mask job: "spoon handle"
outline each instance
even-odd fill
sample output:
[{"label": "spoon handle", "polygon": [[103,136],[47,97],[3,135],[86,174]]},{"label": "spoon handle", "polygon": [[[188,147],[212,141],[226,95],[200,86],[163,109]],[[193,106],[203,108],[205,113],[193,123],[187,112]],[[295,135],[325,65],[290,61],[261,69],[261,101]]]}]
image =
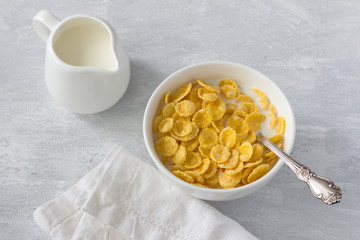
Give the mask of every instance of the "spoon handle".
[{"label": "spoon handle", "polygon": [[274,153],[290,167],[296,175],[299,180],[306,182],[310,189],[312,193],[316,198],[321,199],[324,203],[329,204],[333,204],[341,201],[342,195],[341,189],[334,184],[332,180],[324,177],[318,176],[308,167],[301,164],[293,159],[274,144],[260,134],[257,134],[257,141],[264,145]]}]

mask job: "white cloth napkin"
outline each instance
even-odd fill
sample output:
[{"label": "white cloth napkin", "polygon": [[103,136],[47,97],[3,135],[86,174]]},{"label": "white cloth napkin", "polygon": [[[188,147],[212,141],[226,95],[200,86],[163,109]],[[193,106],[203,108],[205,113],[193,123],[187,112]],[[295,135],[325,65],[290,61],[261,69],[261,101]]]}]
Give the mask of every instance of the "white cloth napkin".
[{"label": "white cloth napkin", "polygon": [[156,169],[138,159],[117,144],[106,157],[103,162],[86,175],[74,186],[57,198],[37,208],[33,215],[36,223],[54,239],[184,239],[257,239],[236,222],[225,216],[205,202],[188,196],[170,184],[160,176]]}]

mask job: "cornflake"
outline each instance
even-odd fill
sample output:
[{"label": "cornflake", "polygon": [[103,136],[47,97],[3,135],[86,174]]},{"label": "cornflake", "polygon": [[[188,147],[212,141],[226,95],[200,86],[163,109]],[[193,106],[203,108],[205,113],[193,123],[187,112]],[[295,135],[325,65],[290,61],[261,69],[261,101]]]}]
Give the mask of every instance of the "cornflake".
[{"label": "cornflake", "polygon": [[178,146],[178,145],[175,139],[171,137],[167,136],[164,136],[157,140],[155,146],[158,153],[163,156],[172,156],[177,152]]},{"label": "cornflake", "polygon": [[211,124],[213,119],[212,118],[212,114],[207,111],[209,110],[205,109],[202,109],[198,111],[193,115],[192,121],[199,127],[202,128],[208,127]]},{"label": "cornflake", "polygon": [[177,103],[175,107],[175,111],[181,116],[186,117],[190,116],[194,114],[196,110],[196,106],[192,101],[188,100],[184,100],[182,101]]},{"label": "cornflake", "polygon": [[211,102],[215,101],[218,97],[218,96],[216,92],[212,92],[205,88],[200,88],[198,91],[198,97],[207,102]]},{"label": "cornflake", "polygon": [[226,111],[226,106],[225,102],[222,98],[218,98],[214,101],[209,103],[206,107],[211,115],[213,120],[217,120],[221,119],[224,115]]},{"label": "cornflake", "polygon": [[227,127],[223,129],[220,134],[220,143],[225,146],[229,149],[230,149],[235,145],[236,141],[236,133],[233,128]]},{"label": "cornflake", "polygon": [[248,184],[249,183],[253,182],[257,180],[266,174],[269,170],[269,165],[267,164],[261,164],[252,171],[249,175],[247,179]]},{"label": "cornflake", "polygon": [[251,144],[250,143],[250,142],[245,141],[247,142],[243,142],[240,147],[240,159],[242,162],[246,162],[249,161],[252,156],[253,152],[253,148]]},{"label": "cornflake", "polygon": [[173,119],[171,118],[166,118],[162,120],[158,126],[160,132],[162,133],[166,133],[171,131],[173,126]]},{"label": "cornflake", "polygon": [[200,132],[199,137],[200,146],[206,149],[212,149],[216,144],[217,146],[218,140],[218,135],[216,131],[214,129],[210,128],[205,128]]},{"label": "cornflake", "polygon": [[184,167],[188,169],[193,169],[201,165],[202,161],[200,156],[199,153],[189,152],[187,152],[186,157],[186,159],[184,163],[183,164]]},{"label": "cornflake", "polygon": [[177,170],[171,172],[173,173],[173,174],[179,178],[189,183],[193,183],[194,181],[194,180],[190,175],[183,171]]},{"label": "cornflake", "polygon": [[182,87],[178,89],[172,98],[173,103],[174,102],[177,102],[181,100],[191,91],[192,85],[193,84],[189,83],[182,86]]},{"label": "cornflake", "polygon": [[211,149],[210,154],[211,159],[217,163],[222,163],[226,162],[229,158],[230,157],[230,153],[227,147],[220,145],[216,145],[218,146],[215,146]]},{"label": "cornflake", "polygon": [[177,136],[182,137],[190,134],[192,130],[193,126],[190,121],[176,120],[173,126],[173,131]]},{"label": "cornflake", "polygon": [[282,135],[284,134],[285,128],[285,121],[284,117],[278,117],[277,119],[276,132],[277,134]]}]

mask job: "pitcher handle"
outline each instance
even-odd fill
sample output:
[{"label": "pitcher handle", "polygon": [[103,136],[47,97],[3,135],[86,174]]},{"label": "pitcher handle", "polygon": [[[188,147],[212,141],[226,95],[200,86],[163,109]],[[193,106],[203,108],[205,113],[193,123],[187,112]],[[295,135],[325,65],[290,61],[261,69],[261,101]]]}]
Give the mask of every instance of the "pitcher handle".
[{"label": "pitcher handle", "polygon": [[33,20],[33,24],[35,29],[42,39],[47,43],[48,38],[51,32],[54,28],[60,21],[59,19],[50,12],[46,10],[41,10],[34,16]]}]

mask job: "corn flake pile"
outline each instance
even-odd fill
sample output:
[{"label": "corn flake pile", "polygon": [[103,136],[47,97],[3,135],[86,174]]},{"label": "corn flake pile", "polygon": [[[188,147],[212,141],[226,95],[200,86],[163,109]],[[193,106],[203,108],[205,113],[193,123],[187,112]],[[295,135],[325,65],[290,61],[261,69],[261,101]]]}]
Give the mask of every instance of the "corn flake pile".
[{"label": "corn flake pile", "polygon": [[[255,181],[265,175],[276,161],[277,156],[261,144],[256,142],[256,132],[260,131],[261,125],[266,119],[266,115],[260,113],[259,108],[251,97],[239,92],[239,88],[235,82],[229,79],[220,80],[219,87],[208,84],[202,80],[186,84],[180,88],[173,94],[169,92],[165,94],[163,107],[153,121],[153,130],[156,135],[155,149],[161,156],[163,164],[177,177],[187,182],[200,187],[221,188],[227,189],[242,186]],[[283,137],[285,129],[285,118],[277,115],[276,108],[270,103],[266,95],[260,89],[252,89],[257,96],[263,112],[266,112],[269,118],[269,129],[275,129],[277,134],[269,139],[282,149]]]}]

